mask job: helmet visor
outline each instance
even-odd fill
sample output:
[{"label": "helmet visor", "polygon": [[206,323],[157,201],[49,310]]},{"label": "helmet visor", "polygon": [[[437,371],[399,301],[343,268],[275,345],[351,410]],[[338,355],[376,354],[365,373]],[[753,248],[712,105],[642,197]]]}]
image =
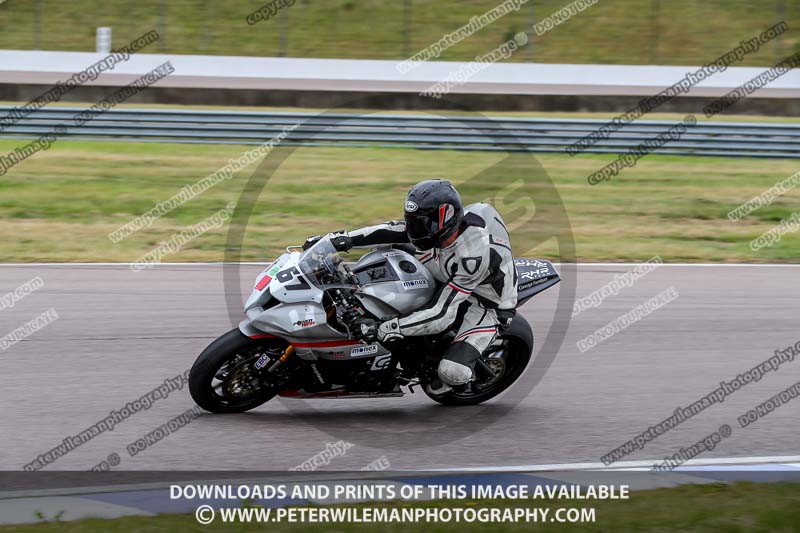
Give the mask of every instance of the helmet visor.
[{"label": "helmet visor", "polygon": [[435,235],[439,230],[437,217],[420,213],[405,213],[406,230],[411,240],[419,240],[429,238]]}]

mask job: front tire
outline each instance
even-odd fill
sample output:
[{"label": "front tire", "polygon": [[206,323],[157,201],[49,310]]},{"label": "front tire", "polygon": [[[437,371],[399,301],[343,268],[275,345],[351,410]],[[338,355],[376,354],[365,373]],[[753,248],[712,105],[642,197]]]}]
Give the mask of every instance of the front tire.
[{"label": "front tire", "polygon": [[278,391],[274,388],[263,388],[249,391],[245,389],[241,392],[233,389],[232,381],[238,378],[230,372],[239,373],[251,372],[252,362],[267,350],[276,350],[287,343],[278,339],[250,339],[237,328],[223,335],[211,343],[198,357],[190,371],[189,378],[189,392],[198,406],[212,413],[241,413],[262,405],[274,397]]}]

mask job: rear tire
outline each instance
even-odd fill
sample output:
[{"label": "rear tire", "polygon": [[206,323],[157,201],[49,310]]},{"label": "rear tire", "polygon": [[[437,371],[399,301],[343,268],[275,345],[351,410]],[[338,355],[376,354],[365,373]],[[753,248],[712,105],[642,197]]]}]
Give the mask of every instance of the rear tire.
[{"label": "rear tire", "polygon": [[223,335],[211,343],[198,357],[190,371],[189,378],[189,390],[192,397],[198,406],[212,413],[241,413],[262,405],[274,397],[278,391],[273,389],[266,389],[255,391],[250,396],[235,398],[229,395],[219,393],[212,384],[222,368],[238,356],[246,359],[254,354],[262,352],[264,347],[286,343],[279,339],[250,339],[237,328]]},{"label": "rear tire", "polygon": [[508,329],[500,335],[500,340],[504,341],[506,353],[504,359],[507,366],[497,382],[482,392],[473,387],[473,392],[469,394],[457,394],[450,392],[440,395],[433,395],[424,390],[430,398],[443,405],[454,406],[476,405],[484,402],[500,394],[510,387],[522,374],[532,358],[533,348],[533,335],[530,325],[523,317],[517,315]]}]

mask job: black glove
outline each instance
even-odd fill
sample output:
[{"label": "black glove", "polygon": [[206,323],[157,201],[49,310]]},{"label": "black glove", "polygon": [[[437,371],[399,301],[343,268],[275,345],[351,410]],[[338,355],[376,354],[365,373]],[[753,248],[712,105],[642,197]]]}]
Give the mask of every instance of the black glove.
[{"label": "black glove", "polygon": [[309,236],[304,243],[303,242],[302,248],[304,251],[308,249],[319,241],[323,236],[321,235],[317,235],[313,236]]},{"label": "black glove", "polygon": [[383,318],[380,322],[370,318],[363,317],[353,321],[351,330],[355,337],[366,342],[383,341],[391,342],[391,341],[403,339],[404,335],[400,331],[398,318]]},{"label": "black glove", "polygon": [[351,324],[351,331],[354,337],[365,342],[373,342],[377,339],[378,325],[377,321],[370,318],[363,317],[354,320]]},{"label": "black glove", "polygon": [[350,250],[353,246],[352,240],[347,234],[341,233],[343,234],[338,234],[332,237],[331,241],[336,250],[340,252],[346,252]]},{"label": "black glove", "polygon": [[[342,252],[347,252],[353,247],[352,240],[343,230],[330,235],[331,237],[331,242],[336,250]],[[304,251],[311,247],[324,237],[324,235],[316,235],[314,236],[309,236],[301,247]]]}]

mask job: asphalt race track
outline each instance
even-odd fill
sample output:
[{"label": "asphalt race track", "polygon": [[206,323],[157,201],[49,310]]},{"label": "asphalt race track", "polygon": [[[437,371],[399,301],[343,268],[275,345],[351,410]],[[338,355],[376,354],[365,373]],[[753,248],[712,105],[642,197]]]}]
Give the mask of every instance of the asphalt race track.
[{"label": "asphalt race track", "polygon": [[[598,307],[581,312],[569,322],[551,320],[560,294],[559,286],[535,298],[522,309],[541,340],[553,328],[567,331],[562,346],[542,381],[519,402],[508,394],[476,408],[449,408],[436,405],[422,393],[381,400],[275,400],[250,413],[238,415],[203,415],[132,458],[125,447],[194,405],[184,387],[53,462],[47,469],[87,470],[115,452],[121,457],[117,469],[287,470],[343,439],[355,445],[323,467],[327,470],[358,470],[384,455],[394,470],[598,462],[607,452],[698,399],[800,339],[800,266],[664,266],[651,272]],[[4,377],[0,397],[0,470],[15,470],[93,424],[186,369],[211,340],[232,327],[225,298],[221,265],[161,265],[135,274],[125,265],[0,266],[0,296],[38,275],[46,284],[11,307],[0,310],[0,337],[54,306],[60,319],[0,353]],[[800,399],[791,401],[746,428],[739,428],[737,417],[800,380],[800,360],[795,360],[751,383],[629,455],[624,460],[658,460],[698,441],[726,423],[734,433],[701,458],[797,455]],[[582,354],[577,341],[671,286],[680,297]],[[629,265],[581,265],[577,277],[577,296],[585,296],[633,267]],[[246,292],[261,266],[244,265],[241,286]]]}]

